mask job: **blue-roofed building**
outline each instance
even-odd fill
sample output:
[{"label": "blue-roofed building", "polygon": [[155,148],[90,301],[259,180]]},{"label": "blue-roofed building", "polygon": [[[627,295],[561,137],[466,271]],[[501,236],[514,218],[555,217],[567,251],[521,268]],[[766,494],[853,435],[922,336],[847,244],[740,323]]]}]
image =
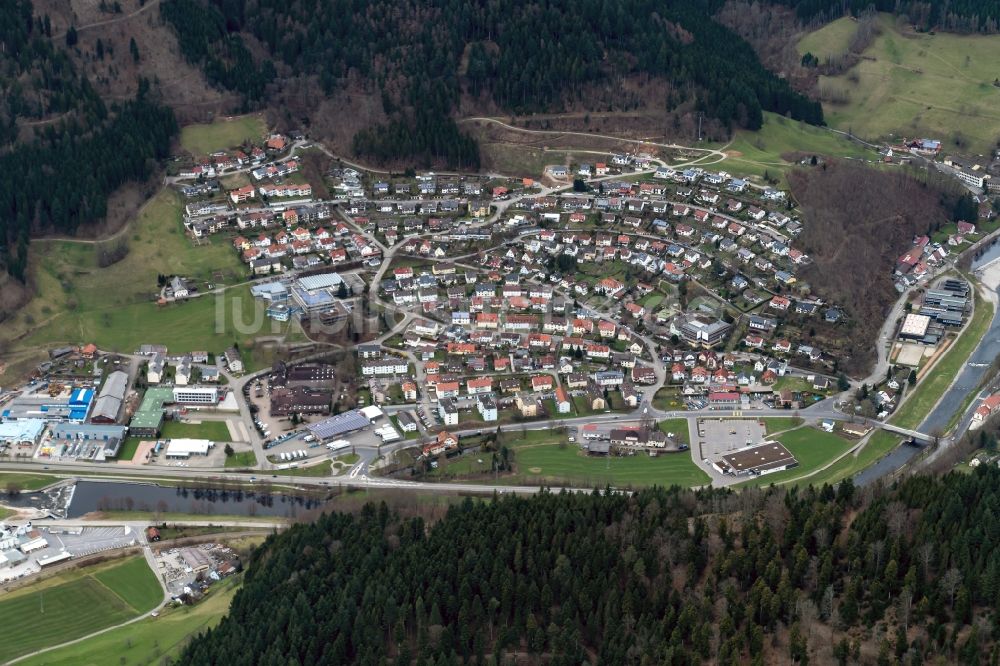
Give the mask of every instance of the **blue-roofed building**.
[{"label": "blue-roofed building", "polygon": [[309,291],[296,286],[292,290],[294,301],[303,313],[309,314],[331,308],[336,300],[334,295],[327,290]]},{"label": "blue-roofed building", "polygon": [[52,397],[46,394],[32,394],[18,397],[7,404],[0,415],[5,421],[31,419],[42,419],[52,422],[66,421],[79,423],[85,421],[89,412],[94,399],[94,389],[74,389],[68,397]]}]

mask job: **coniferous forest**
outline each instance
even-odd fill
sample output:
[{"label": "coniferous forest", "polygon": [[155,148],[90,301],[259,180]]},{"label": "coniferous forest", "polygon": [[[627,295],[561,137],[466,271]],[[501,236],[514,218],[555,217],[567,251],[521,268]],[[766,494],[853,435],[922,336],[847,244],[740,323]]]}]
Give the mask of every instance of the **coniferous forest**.
[{"label": "coniferous forest", "polygon": [[995,663],[1000,632],[1000,469],[983,467],[973,474],[910,478],[891,490],[856,489],[851,483],[806,490],[691,491],[654,489],[631,494],[542,494],[534,497],[465,501],[433,525],[418,517],[401,518],[384,506],[367,505],[358,515],[329,514],[270,538],[256,554],[228,616],[216,628],[192,641],[179,660],[189,665],[384,664],[412,665],[547,663],[555,664],[838,663]]}]

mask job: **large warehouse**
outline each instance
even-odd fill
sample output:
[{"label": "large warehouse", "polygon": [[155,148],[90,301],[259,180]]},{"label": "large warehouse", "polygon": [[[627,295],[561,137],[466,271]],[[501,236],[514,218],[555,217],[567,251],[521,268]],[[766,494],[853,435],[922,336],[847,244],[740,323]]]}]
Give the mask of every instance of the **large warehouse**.
[{"label": "large warehouse", "polygon": [[127,372],[122,371],[114,371],[108,375],[100,391],[90,418],[92,423],[105,424],[111,424],[116,423],[129,384]]}]

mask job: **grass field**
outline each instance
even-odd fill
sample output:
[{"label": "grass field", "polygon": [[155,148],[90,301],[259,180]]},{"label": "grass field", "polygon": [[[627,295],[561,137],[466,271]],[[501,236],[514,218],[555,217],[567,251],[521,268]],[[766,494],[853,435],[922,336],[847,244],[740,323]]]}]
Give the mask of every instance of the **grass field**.
[{"label": "grass field", "polygon": [[718,167],[737,174],[762,178],[766,174],[783,181],[784,175],[794,164],[782,156],[794,153],[814,154],[834,157],[877,158],[876,154],[865,150],[859,145],[828,130],[792,120],[772,113],[764,113],[764,126],[757,132],[739,130],[725,149],[729,157]]},{"label": "grass field", "polygon": [[174,658],[192,636],[214,626],[227,612],[232,598],[238,589],[238,579],[230,578],[211,586],[205,599],[193,607],[183,606],[165,610],[156,618],[148,618],[128,626],[116,629],[73,645],[42,654],[26,660],[24,664],[31,666],[104,666],[111,663],[126,666],[164,663],[166,659]]},{"label": "grass field", "polygon": [[994,310],[990,302],[977,296],[975,303],[975,312],[967,327],[936,364],[931,372],[920,381],[910,396],[889,420],[892,424],[909,429],[916,429],[929,413],[951,384],[985,334],[993,317]]},{"label": "grass field", "polygon": [[142,439],[134,436],[128,436],[119,449],[117,460],[131,460],[134,456]]},{"label": "grass field", "polygon": [[187,423],[175,421],[164,421],[161,433],[163,439],[183,438],[206,439],[217,442],[230,442],[231,438],[226,422],[222,421],[203,421],[199,423]]},{"label": "grass field", "polygon": [[204,156],[220,150],[224,150],[234,148],[248,141],[260,141],[264,136],[267,130],[266,126],[262,117],[255,115],[249,115],[227,119],[220,119],[208,124],[194,124],[182,128],[180,141],[183,149],[196,156]]},{"label": "grass field", "polygon": [[11,593],[0,599],[0,621],[6,629],[0,636],[0,660],[4,661],[46,646],[66,642],[129,619],[154,608],[162,599],[162,592],[154,574],[141,556],[80,570],[72,570]]},{"label": "grass field", "polygon": [[50,475],[23,473],[0,473],[0,490],[5,491],[14,484],[21,489],[19,490],[30,491],[37,490],[56,482],[58,478]]},{"label": "grass field", "polygon": [[654,396],[652,403],[655,408],[662,410],[681,410],[685,409],[684,403],[680,391],[680,387],[665,387],[658,390]]},{"label": "grass field", "polygon": [[755,478],[740,485],[749,486],[767,486],[773,484],[779,484],[801,477],[814,471],[851,449],[854,444],[832,433],[828,433],[812,427],[801,427],[784,433],[776,438],[795,456],[800,464],[795,468]]},{"label": "grass field", "polygon": [[673,418],[660,421],[658,426],[661,431],[666,434],[673,433],[676,441],[681,444],[690,445],[690,436],[688,420],[684,418]]},{"label": "grass field", "polygon": [[798,427],[803,423],[803,419],[799,417],[770,417],[759,419],[765,424],[765,431],[767,435],[771,435],[775,433],[793,429]]},{"label": "grass field", "polygon": [[227,456],[224,465],[227,468],[245,468],[254,467],[257,462],[255,454],[253,451],[245,451],[243,452],[235,452],[232,456]]},{"label": "grass field", "polygon": [[802,486],[812,485],[819,486],[825,483],[834,484],[853,476],[876,462],[899,445],[901,438],[885,431],[880,430],[871,435],[864,447],[854,453],[847,455],[829,467],[809,478],[797,481],[795,485]]},{"label": "grass field", "polygon": [[[840,104],[824,103],[825,118],[830,125],[871,140],[895,136],[917,137],[924,136],[941,139],[947,149],[963,148],[965,152],[982,152],[991,147],[1000,131],[1000,89],[992,85],[997,73],[995,65],[1000,59],[1000,37],[949,33],[919,34],[905,28],[900,30],[890,15],[882,14],[879,21],[883,31],[865,51],[863,59],[849,71],[836,77],[820,77],[820,91],[836,91],[836,96],[848,100]],[[800,52],[810,51],[822,59],[826,54],[842,51],[857,25],[848,18],[842,18],[805,37],[797,44]],[[963,146],[955,144],[960,137]]]},{"label": "grass field", "polygon": [[[247,286],[228,291],[225,297],[208,296],[161,307],[154,304],[158,275],[181,274],[202,289],[243,281],[246,271],[231,248],[222,239],[195,248],[183,234],[180,196],[167,188],[151,199],[124,235],[130,251],[122,261],[101,269],[98,264],[98,245],[68,241],[36,241],[31,244],[29,267],[37,296],[0,328],[0,343],[6,343],[12,351],[43,348],[62,343],[94,342],[103,348],[131,352],[141,343],[168,342],[173,353],[200,349],[220,353],[236,339],[245,341],[249,336],[235,333],[234,321],[240,319],[250,331],[253,323],[264,323],[263,312],[252,299]],[[261,334],[273,334],[265,325]]]},{"label": "grass field", "polygon": [[797,47],[799,54],[812,53],[823,63],[827,57],[839,56],[847,51],[858,26],[858,22],[846,17],[827,24],[821,28],[807,35],[798,42]]}]

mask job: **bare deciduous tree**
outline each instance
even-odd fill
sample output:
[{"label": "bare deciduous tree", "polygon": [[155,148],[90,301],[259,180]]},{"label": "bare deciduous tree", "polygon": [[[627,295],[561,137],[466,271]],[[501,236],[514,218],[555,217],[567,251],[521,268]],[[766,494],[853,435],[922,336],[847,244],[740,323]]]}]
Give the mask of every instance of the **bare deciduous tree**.
[{"label": "bare deciduous tree", "polygon": [[954,610],[954,598],[958,587],[961,582],[962,578],[961,572],[956,568],[949,568],[941,578],[940,583],[944,592],[949,596],[949,605],[950,609]]}]

